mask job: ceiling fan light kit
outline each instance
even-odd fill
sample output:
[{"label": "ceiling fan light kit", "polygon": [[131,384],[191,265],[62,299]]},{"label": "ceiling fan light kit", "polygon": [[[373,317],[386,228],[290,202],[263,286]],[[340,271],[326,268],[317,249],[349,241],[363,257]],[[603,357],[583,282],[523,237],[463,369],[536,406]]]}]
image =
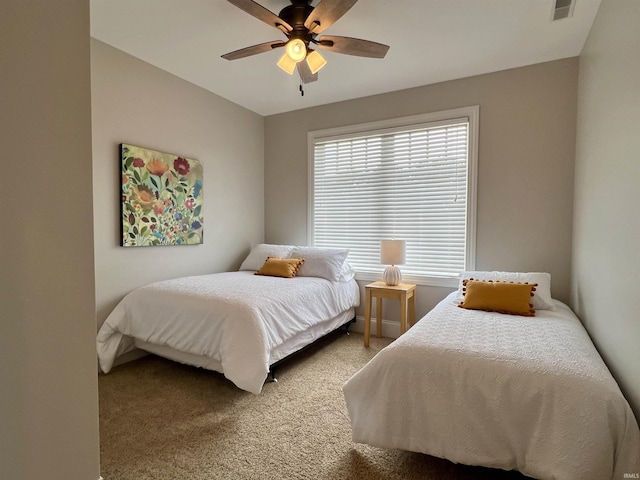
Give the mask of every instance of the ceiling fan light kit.
[{"label": "ceiling fan light kit", "polygon": [[309,47],[314,44],[317,48],[338,53],[371,58],[384,58],[390,46],[374,42],[355,38],[338,36],[317,36],[344,15],[358,0],[321,0],[314,8],[310,4],[312,0],[290,0],[291,4],[282,9],[279,16],[252,0],[227,0],[232,4],[253,16],[281,31],[287,36],[287,42],[277,40],[248,47],[222,55],[222,59],[233,60],[285,47],[285,53],[277,63],[280,68],[291,75],[297,69],[303,84],[318,80],[317,72],[328,63],[318,51]]}]

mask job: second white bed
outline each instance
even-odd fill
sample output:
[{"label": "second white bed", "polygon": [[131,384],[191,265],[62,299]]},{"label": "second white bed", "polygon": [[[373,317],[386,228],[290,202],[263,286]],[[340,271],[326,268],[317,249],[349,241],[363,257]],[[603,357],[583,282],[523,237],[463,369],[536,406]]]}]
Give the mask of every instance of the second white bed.
[{"label": "second white bed", "polygon": [[623,478],[624,473],[640,472],[640,433],[631,409],[578,319],[566,305],[555,301],[555,310],[539,310],[534,317],[523,317],[458,308],[455,291],[406,333],[380,352],[345,384],[343,389],[351,422],[354,441],[385,448],[395,448],[434,455],[458,463],[516,470],[538,479],[598,480]]}]

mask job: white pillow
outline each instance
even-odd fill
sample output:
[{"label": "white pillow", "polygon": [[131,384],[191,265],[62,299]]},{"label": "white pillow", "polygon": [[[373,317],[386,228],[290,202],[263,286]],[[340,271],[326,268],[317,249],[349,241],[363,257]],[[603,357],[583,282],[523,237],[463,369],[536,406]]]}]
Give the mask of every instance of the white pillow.
[{"label": "white pillow", "polygon": [[463,280],[471,278],[478,280],[497,280],[506,282],[531,283],[538,283],[532,302],[536,310],[555,310],[550,291],[550,287],[551,277],[549,273],[541,272],[512,272],[490,271],[466,271],[461,273],[460,278],[460,282],[456,300],[458,302],[462,301],[463,297],[462,292],[462,284]]},{"label": "white pillow", "polygon": [[345,261],[343,264],[340,275],[339,281],[342,282],[347,282],[355,278],[355,270],[352,266],[352,265]]},{"label": "white pillow", "polygon": [[264,264],[267,258],[267,257],[290,258],[290,254],[294,246],[288,245],[260,244],[253,248],[238,270],[247,270],[258,271]]},{"label": "white pillow", "polygon": [[347,257],[349,249],[328,248],[312,247],[296,246],[291,253],[291,258],[303,258],[304,262],[298,271],[296,276],[317,277],[323,278],[335,282],[339,281],[343,265]]}]

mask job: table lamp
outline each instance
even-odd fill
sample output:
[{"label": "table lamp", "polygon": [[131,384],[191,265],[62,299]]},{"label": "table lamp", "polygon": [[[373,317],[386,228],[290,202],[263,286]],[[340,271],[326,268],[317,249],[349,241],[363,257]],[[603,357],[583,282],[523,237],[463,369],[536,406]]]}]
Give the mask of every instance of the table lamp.
[{"label": "table lamp", "polygon": [[406,240],[392,240],[381,240],[381,263],[389,266],[387,266],[383,274],[383,279],[386,284],[390,286],[395,286],[401,283],[402,277],[401,271],[397,265],[405,264]]}]

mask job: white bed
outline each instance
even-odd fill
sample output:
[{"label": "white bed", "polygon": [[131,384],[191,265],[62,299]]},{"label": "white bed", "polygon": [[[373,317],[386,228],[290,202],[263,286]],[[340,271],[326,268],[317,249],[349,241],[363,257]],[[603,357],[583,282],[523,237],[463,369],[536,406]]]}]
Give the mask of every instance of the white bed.
[{"label": "white bed", "polygon": [[343,386],[343,390],[351,422],[354,441],[384,448],[395,448],[428,454],[460,463],[512,470],[540,479],[595,480],[622,479],[625,473],[637,475],[640,470],[640,433],[632,411],[580,322],[567,306],[555,300],[549,309],[538,310],[534,318],[458,308],[459,292],[453,292],[405,334],[381,351]]},{"label": "white bed", "polygon": [[188,277],[158,282],[134,290],[119,303],[100,328],[97,338],[98,357],[101,369],[106,373],[110,371],[116,358],[136,347],[180,362],[221,372],[238,387],[256,394],[260,393],[272,365],[287,356],[352,320],[360,300],[359,289],[353,277],[334,281],[315,276],[298,276],[294,278],[254,275],[253,268],[241,271]]}]

